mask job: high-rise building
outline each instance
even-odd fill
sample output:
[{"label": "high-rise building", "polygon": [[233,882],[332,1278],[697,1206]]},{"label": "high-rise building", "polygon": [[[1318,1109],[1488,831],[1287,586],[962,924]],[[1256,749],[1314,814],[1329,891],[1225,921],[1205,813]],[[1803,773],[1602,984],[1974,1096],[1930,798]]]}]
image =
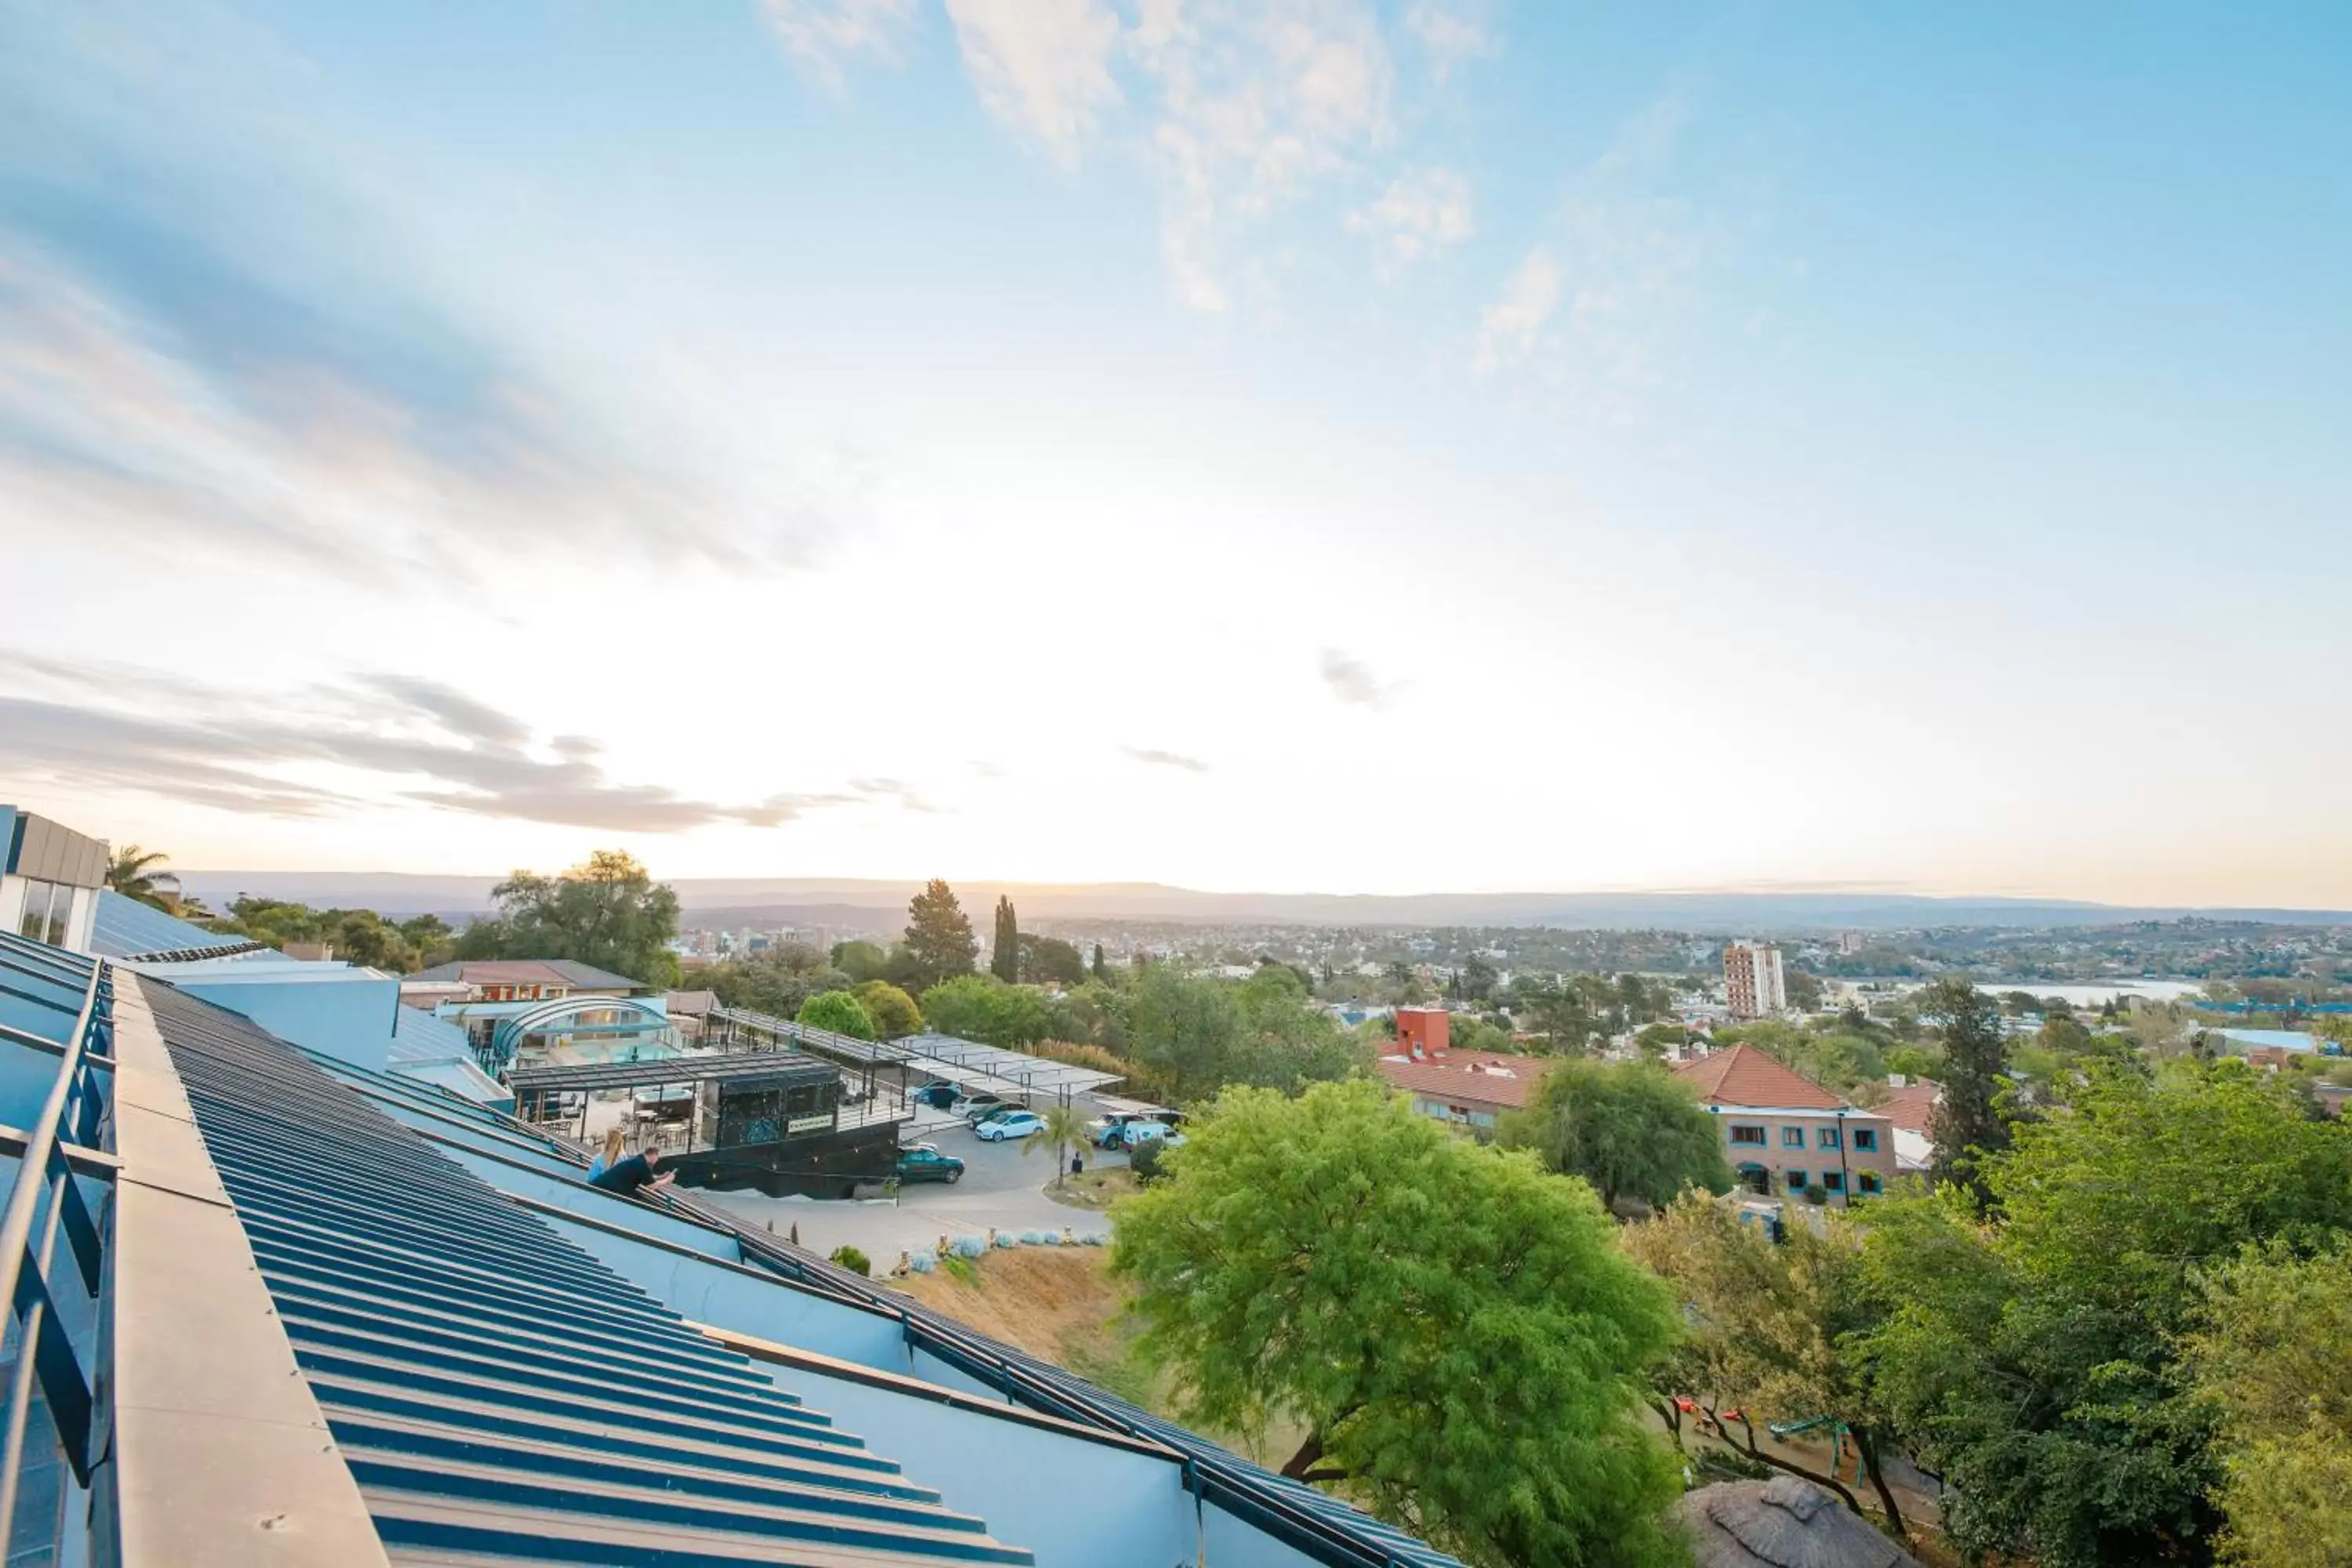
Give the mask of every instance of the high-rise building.
[{"label": "high-rise building", "polygon": [[1787,1005],[1781,952],[1769,943],[1727,943],[1724,951],[1724,968],[1728,1012],[1734,1020],[1750,1020],[1779,1013]]}]

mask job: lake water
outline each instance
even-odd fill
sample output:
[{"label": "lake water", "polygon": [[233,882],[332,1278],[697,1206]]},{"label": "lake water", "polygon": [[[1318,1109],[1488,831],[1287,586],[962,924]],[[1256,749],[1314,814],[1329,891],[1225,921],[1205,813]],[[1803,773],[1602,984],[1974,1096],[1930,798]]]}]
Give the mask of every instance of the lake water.
[{"label": "lake water", "polygon": [[[2202,982],[2188,980],[2145,979],[2097,984],[2062,984],[2027,980],[1990,980],[1979,982],[1979,989],[1996,994],[2011,990],[2026,991],[2038,998],[2061,997],[2078,1009],[2097,1009],[2108,1001],[2130,997],[2160,1002],[2176,1001],[2202,993]],[[1921,988],[1925,982],[1905,980],[1884,983],[1896,987],[1896,995]],[[1872,994],[1883,996],[1888,993],[1875,990]],[[1832,984],[1848,984],[1871,983],[1841,982]]]}]

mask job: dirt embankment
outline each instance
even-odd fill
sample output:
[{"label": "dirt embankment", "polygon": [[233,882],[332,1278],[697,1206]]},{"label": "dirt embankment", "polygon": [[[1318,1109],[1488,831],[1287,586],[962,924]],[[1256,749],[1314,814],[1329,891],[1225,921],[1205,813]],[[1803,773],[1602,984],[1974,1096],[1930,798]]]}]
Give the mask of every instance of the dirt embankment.
[{"label": "dirt embankment", "polygon": [[893,1283],[926,1305],[990,1336],[1126,1394],[1118,1373],[1126,1361],[1127,1325],[1120,1320],[1132,1289],[1108,1273],[1104,1248],[1027,1247],[990,1252],[961,1268],[943,1268],[928,1275],[912,1275]]}]

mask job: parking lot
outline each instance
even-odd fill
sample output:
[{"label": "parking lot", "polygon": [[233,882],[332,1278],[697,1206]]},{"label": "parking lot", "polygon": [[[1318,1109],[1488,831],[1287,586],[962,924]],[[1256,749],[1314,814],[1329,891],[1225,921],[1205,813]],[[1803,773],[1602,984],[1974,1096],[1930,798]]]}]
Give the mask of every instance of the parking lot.
[{"label": "parking lot", "polygon": [[[886,1197],[845,1201],[766,1197],[753,1193],[701,1193],[697,1194],[783,1236],[797,1226],[802,1244],[824,1253],[847,1243],[866,1252],[878,1273],[894,1266],[900,1251],[937,1243],[942,1236],[980,1235],[987,1230],[1072,1229],[1083,1234],[1109,1228],[1103,1214],[1057,1205],[1041,1191],[1054,1176],[1054,1147],[1040,1141],[991,1142],[979,1140],[961,1119],[926,1109],[902,1136],[905,1143],[927,1142],[965,1162],[965,1173],[956,1184],[914,1184],[902,1188],[895,1204]],[[1087,1170],[1125,1164],[1125,1156],[1087,1147],[1083,1150]],[[1080,1101],[1090,1118],[1097,1108]]]}]

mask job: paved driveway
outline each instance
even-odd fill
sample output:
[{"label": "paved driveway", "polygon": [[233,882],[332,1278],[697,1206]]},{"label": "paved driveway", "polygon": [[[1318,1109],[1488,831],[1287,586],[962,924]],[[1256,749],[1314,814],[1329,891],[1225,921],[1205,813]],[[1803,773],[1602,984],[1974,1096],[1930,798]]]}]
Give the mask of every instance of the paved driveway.
[{"label": "paved driveway", "polygon": [[[961,1121],[932,1115],[905,1133],[905,1142],[927,1142],[966,1162],[966,1173],[958,1184],[922,1184],[902,1187],[898,1199],[820,1200],[799,1197],[772,1198],[754,1193],[698,1192],[696,1195],[784,1236],[796,1226],[803,1245],[824,1254],[845,1243],[859,1247],[880,1273],[895,1267],[900,1251],[936,1244],[942,1236],[984,1235],[987,1229],[1105,1231],[1109,1227],[1103,1213],[1057,1205],[1041,1191],[1054,1176],[1054,1148],[1013,1142],[982,1142]],[[1125,1164],[1125,1156],[1086,1148],[1087,1169]]]}]

